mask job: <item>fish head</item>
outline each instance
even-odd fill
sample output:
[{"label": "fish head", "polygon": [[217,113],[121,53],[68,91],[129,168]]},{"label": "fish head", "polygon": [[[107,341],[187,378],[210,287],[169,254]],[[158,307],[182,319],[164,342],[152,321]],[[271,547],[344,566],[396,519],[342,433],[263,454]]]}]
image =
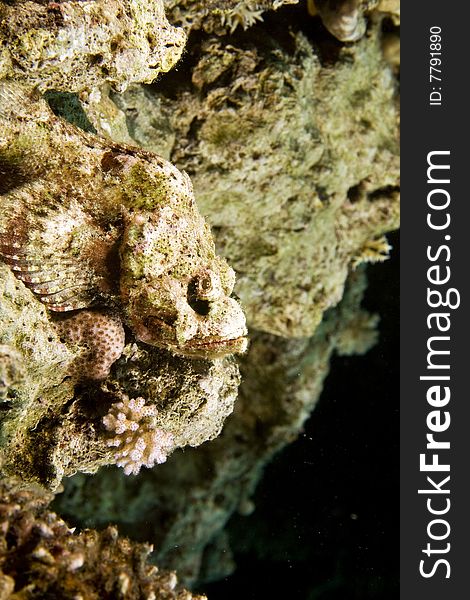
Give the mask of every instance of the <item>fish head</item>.
[{"label": "fish head", "polygon": [[245,315],[238,301],[232,295],[235,282],[235,273],[224,259],[216,255],[215,248],[210,229],[196,209],[186,210],[177,207],[165,206],[152,211],[129,212],[125,219],[125,229],[120,251],[121,261],[121,296],[128,324],[139,341],[167,349],[178,355],[196,358],[216,358],[231,354],[245,352],[247,345],[247,332]]}]

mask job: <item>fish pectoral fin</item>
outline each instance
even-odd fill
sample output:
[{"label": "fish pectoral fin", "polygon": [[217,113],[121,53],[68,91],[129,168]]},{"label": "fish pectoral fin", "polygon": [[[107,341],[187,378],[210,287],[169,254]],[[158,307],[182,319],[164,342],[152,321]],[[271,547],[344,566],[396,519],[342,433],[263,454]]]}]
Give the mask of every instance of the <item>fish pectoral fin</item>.
[{"label": "fish pectoral fin", "polygon": [[3,237],[0,234],[0,257],[11,269],[16,277],[28,287],[49,310],[60,312],[74,310],[90,306],[96,298],[97,292],[92,277],[88,277],[74,266],[61,263],[60,258],[42,257],[36,252],[26,248],[21,250],[12,248],[5,244]]},{"label": "fish pectoral fin", "polygon": [[74,202],[33,204],[25,202],[23,197],[22,202],[12,201],[2,217],[0,224],[0,259],[10,267],[16,277],[26,285],[49,310],[60,312],[68,311],[89,307],[101,299],[103,301],[112,294],[117,282],[119,270],[115,236],[101,230]]}]

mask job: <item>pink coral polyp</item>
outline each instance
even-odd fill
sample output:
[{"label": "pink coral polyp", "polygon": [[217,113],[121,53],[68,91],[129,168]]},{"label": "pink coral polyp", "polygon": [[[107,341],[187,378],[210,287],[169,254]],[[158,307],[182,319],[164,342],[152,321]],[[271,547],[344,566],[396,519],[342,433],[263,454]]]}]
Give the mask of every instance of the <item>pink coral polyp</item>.
[{"label": "pink coral polyp", "polygon": [[116,434],[107,440],[107,445],[115,449],[114,457],[116,461],[116,465],[123,468],[126,475],[138,475],[142,466],[151,468],[156,464],[160,464],[166,461],[168,454],[173,445],[173,435],[155,426],[155,419],[157,412],[155,406],[147,406],[143,398],[130,399],[124,395],[122,401],[112,404],[109,412],[103,419],[103,424],[108,431]]}]

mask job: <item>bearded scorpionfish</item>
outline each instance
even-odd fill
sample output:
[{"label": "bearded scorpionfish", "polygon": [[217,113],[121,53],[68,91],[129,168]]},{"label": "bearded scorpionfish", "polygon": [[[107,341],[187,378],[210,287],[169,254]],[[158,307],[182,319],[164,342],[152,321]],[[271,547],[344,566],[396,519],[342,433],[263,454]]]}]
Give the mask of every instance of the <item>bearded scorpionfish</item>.
[{"label": "bearded scorpionfish", "polygon": [[236,298],[232,296],[235,279],[234,271],[216,252],[210,228],[198,211],[189,177],[163,158],[142,149],[119,144],[84,132],[53,114],[44,100],[20,84],[3,82],[0,86],[0,257],[51,312],[74,315],[82,309],[107,308],[131,329],[136,339],[186,357],[215,358],[244,351],[247,345],[245,316]]}]

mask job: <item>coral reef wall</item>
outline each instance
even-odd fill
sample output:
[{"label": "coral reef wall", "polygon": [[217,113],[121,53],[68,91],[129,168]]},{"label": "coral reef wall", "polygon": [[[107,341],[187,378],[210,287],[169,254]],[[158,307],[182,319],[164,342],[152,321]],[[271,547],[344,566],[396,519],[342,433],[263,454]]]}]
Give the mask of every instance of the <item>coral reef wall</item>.
[{"label": "coral reef wall", "polygon": [[103,532],[85,530],[77,535],[64,521],[48,508],[52,495],[35,486],[25,486],[16,480],[0,481],[0,513],[2,520],[0,539],[0,598],[7,600],[26,600],[34,598],[60,598],[65,600],[81,598],[91,600],[109,598],[135,600],[153,599],[170,600],[205,600],[205,596],[194,595],[178,586],[176,576],[173,572],[160,572],[157,567],[146,562],[152,546],[144,544],[137,544],[119,536],[115,527],[109,527]]},{"label": "coral reef wall", "polygon": [[[180,579],[192,585],[228,575],[234,567],[224,526],[235,512],[245,516],[256,509],[251,498],[265,466],[279,450],[296,439],[319,397],[332,353],[364,353],[376,342],[378,317],[360,308],[367,282],[363,263],[385,261],[391,249],[384,234],[399,226],[399,143],[398,139],[399,5],[395,1],[197,0],[97,0],[48,2],[0,0],[0,463],[3,478],[0,507],[18,540],[2,542],[0,597],[20,591],[63,594],[63,598],[197,598],[187,591],[176,591],[174,575],[160,574],[145,564],[148,547],[119,538],[111,523],[135,540],[152,543],[159,566],[178,570]],[[52,494],[58,491],[53,508],[78,525],[109,528],[75,534],[46,507]],[[44,538],[34,550],[21,524],[31,521]],[[200,335],[198,353],[191,359],[185,343],[193,335]],[[215,311],[214,289],[224,289],[224,299]],[[18,580],[21,562],[31,578]],[[245,316],[249,331],[249,349],[245,352]],[[211,268],[200,269],[200,260],[209,256]],[[60,560],[52,553],[51,544],[62,548]],[[104,563],[104,573],[96,573],[96,561]]]},{"label": "coral reef wall", "polygon": [[0,5],[0,38],[3,42],[0,57],[0,77],[28,82],[43,90],[79,91],[90,90],[107,82],[117,89],[123,90],[131,82],[152,82],[161,71],[168,71],[180,58],[186,39],[183,31],[170,25],[165,16],[162,0],[150,0],[144,3],[128,0],[86,0],[82,2],[63,2],[51,3],[22,0],[12,3],[3,1]]},{"label": "coral reef wall", "polygon": [[242,381],[234,413],[230,416],[217,439],[194,450],[174,453],[165,465],[142,473],[139,478],[130,482],[117,470],[103,470],[92,478],[78,476],[67,482],[64,494],[59,496],[57,505],[64,514],[99,527],[109,522],[118,523],[122,530],[143,540],[148,538],[151,522],[159,563],[168,568],[177,568],[180,576],[186,581],[213,579],[227,574],[233,569],[229,548],[223,537],[223,527],[234,512],[249,514],[254,508],[251,497],[265,464],[285,445],[295,440],[318,399],[329,365],[329,358],[334,350],[347,354],[366,351],[375,341],[377,318],[362,311],[360,305],[366,281],[361,269],[352,276],[346,295],[339,306],[331,310],[312,338],[289,339],[262,333],[253,333],[249,351],[241,362]]},{"label": "coral reef wall", "polygon": [[275,31],[278,24],[233,38],[228,46],[223,38],[207,36],[188,48],[192,67],[181,84],[182,74],[170,75],[152,90],[139,87],[113,98],[128,118],[129,130],[139,144],[163,154],[191,175],[200,207],[213,226],[219,247],[238,273],[237,291],[246,310],[250,326],[259,330],[286,337],[312,336],[325,310],[339,302],[352,264],[362,261],[367,244],[398,225],[398,121],[395,80],[382,55],[380,25],[375,25],[359,43],[336,49],[336,57],[323,57],[302,32]]}]

